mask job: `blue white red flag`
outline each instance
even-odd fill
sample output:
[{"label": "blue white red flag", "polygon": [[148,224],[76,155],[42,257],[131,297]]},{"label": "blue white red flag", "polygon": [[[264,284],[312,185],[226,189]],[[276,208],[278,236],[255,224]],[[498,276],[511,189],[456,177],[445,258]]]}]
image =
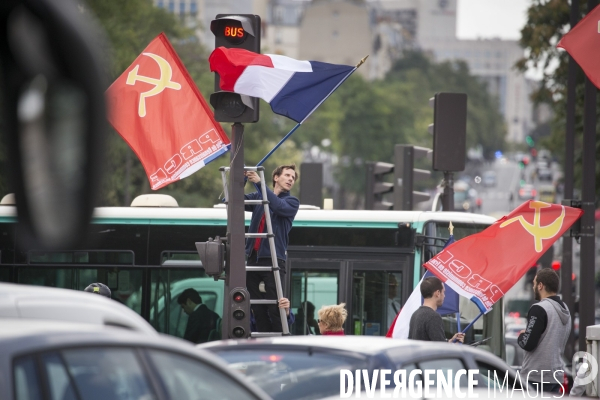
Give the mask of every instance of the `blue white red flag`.
[{"label": "blue white red flag", "polygon": [[303,122],[357,67],[352,66],[331,64],[314,61],[300,61],[282,55],[258,54],[242,49],[231,49],[220,47],[213,51],[209,58],[211,71],[219,73],[220,79],[220,88],[225,91],[235,92],[244,95],[261,98],[270,104],[273,112],[287,117],[299,123]]},{"label": "blue white red flag", "polygon": [[[421,294],[420,289],[421,282],[426,278],[434,275],[427,269],[421,280],[417,285],[391,325],[386,337],[402,339],[407,339],[409,332],[409,326],[412,315],[422,304],[424,300]],[[443,305],[436,310],[441,315],[453,314],[459,312],[459,295],[448,285],[444,284],[445,288],[445,299]],[[451,244],[455,242],[453,234],[451,235],[444,245],[444,249]]]}]

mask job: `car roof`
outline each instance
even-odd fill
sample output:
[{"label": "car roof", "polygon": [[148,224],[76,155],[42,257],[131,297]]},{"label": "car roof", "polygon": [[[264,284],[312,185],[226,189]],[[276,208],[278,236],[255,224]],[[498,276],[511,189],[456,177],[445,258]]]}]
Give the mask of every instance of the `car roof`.
[{"label": "car roof", "polygon": [[52,348],[73,347],[92,344],[103,345],[143,345],[156,347],[175,348],[189,352],[193,347],[183,340],[164,335],[147,335],[132,331],[109,326],[99,326],[87,323],[67,322],[62,321],[31,319],[12,319],[8,318],[1,321],[0,326],[0,357],[10,354],[34,352],[40,349]]},{"label": "car roof", "polygon": [[[197,346],[214,352],[218,348],[227,350],[248,349],[262,346],[275,347],[279,346],[286,347],[303,347],[320,348],[351,353],[368,356],[379,354],[383,352],[401,350],[408,358],[418,354],[429,353],[443,354],[453,348],[448,343],[400,339],[392,339],[384,337],[354,336],[356,335],[338,336],[307,335],[309,336],[295,336],[263,338],[248,340],[225,340],[209,342]],[[490,353],[468,346],[455,347],[458,351],[484,356],[497,357]]]},{"label": "car roof", "polygon": [[148,335],[133,331],[121,329],[109,326],[98,326],[86,323],[82,323],[27,319],[4,319],[0,325],[0,371],[10,371],[12,360],[16,357],[38,352],[57,349],[102,346],[120,346],[152,348],[176,353],[186,356],[196,358],[227,375],[236,381],[252,390],[258,398],[269,398],[262,390],[255,385],[244,380],[228,368],[226,364],[218,356],[197,348],[192,343],[167,335]]},{"label": "car roof", "polygon": [[97,294],[74,290],[18,284],[0,283],[0,319],[10,318],[34,319],[79,322],[83,322],[98,325],[116,326],[155,336],[159,335],[154,328],[136,312],[119,302]]}]

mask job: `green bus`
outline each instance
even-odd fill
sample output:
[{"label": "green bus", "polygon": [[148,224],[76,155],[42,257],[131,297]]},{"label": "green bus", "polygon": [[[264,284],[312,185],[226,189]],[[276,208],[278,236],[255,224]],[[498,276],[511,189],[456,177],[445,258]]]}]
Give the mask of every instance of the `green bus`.
[{"label": "green bus", "polygon": [[[185,329],[187,318],[177,303],[177,297],[185,289],[191,287],[197,289],[206,305],[222,316],[224,283],[204,274],[194,243],[207,241],[209,237],[226,236],[226,211],[223,205],[209,208],[149,207],[115,207],[97,208],[90,226],[89,241],[83,248],[49,251],[27,248],[18,226],[15,206],[1,205],[0,210],[0,281],[83,290],[91,282],[103,282],[111,288],[114,298],[136,311],[159,331],[181,337]],[[344,331],[350,335],[385,335],[399,308],[404,304],[424,272],[422,264],[440,250],[449,236],[448,225],[452,221],[456,240],[480,231],[496,220],[484,215],[456,212],[334,210],[301,206],[293,224],[287,256],[287,271],[282,282],[285,296],[290,299],[296,322],[291,328],[292,334],[317,334],[315,314],[322,305],[345,303],[349,314]],[[493,310],[478,320],[467,335],[466,342],[492,337],[484,347],[504,359],[504,328],[501,300]],[[461,326],[464,327],[479,314],[477,307],[469,301],[461,298]],[[444,316],[447,334],[451,335],[457,331],[456,316]],[[250,220],[250,214],[246,212],[246,227]]]}]

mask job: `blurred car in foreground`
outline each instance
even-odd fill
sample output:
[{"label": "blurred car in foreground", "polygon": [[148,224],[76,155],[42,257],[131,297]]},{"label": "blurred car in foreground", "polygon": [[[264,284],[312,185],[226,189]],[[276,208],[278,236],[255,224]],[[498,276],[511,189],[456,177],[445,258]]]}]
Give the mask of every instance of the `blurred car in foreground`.
[{"label": "blurred car in foreground", "polygon": [[[493,377],[494,372],[503,379],[507,373],[511,388],[515,381],[516,372],[501,359],[490,353],[467,345],[441,343],[410,340],[397,340],[380,337],[350,336],[302,336],[287,337],[266,338],[247,341],[224,340],[202,344],[197,346],[214,353],[223,358],[232,369],[240,372],[275,399],[314,399],[338,395],[340,391],[340,369],[350,370],[367,369],[370,377],[375,369],[406,370],[407,376],[414,369],[452,371],[453,375],[459,370],[468,369],[479,369],[479,373],[476,377],[479,387],[487,387],[488,370]],[[467,378],[460,380],[460,387],[467,387]]]},{"label": "blurred car in foreground", "polygon": [[17,284],[0,283],[0,320],[7,318],[33,319],[87,323],[98,325],[115,326],[150,335],[158,335],[157,331],[137,313],[117,301],[96,294],[80,291],[65,289]]},{"label": "blurred car in foreground", "polygon": [[146,335],[110,327],[100,327],[90,324],[82,324],[48,321],[15,319],[2,321],[0,325],[0,399],[37,400],[190,400],[203,399],[252,400],[269,398],[265,393],[232,371],[215,356],[197,349],[182,340],[166,336],[162,337]]}]

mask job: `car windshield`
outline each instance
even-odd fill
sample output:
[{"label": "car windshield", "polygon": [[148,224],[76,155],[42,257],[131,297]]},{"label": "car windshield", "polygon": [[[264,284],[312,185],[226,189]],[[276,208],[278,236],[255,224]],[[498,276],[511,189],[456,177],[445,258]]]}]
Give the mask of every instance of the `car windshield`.
[{"label": "car windshield", "polygon": [[227,362],[231,368],[243,374],[254,383],[260,387],[274,399],[313,399],[340,394],[340,369],[356,370],[368,368],[367,359],[360,356],[352,357],[329,352],[325,353],[316,352],[312,349],[300,350],[257,349],[253,350],[216,350],[217,354]]}]

